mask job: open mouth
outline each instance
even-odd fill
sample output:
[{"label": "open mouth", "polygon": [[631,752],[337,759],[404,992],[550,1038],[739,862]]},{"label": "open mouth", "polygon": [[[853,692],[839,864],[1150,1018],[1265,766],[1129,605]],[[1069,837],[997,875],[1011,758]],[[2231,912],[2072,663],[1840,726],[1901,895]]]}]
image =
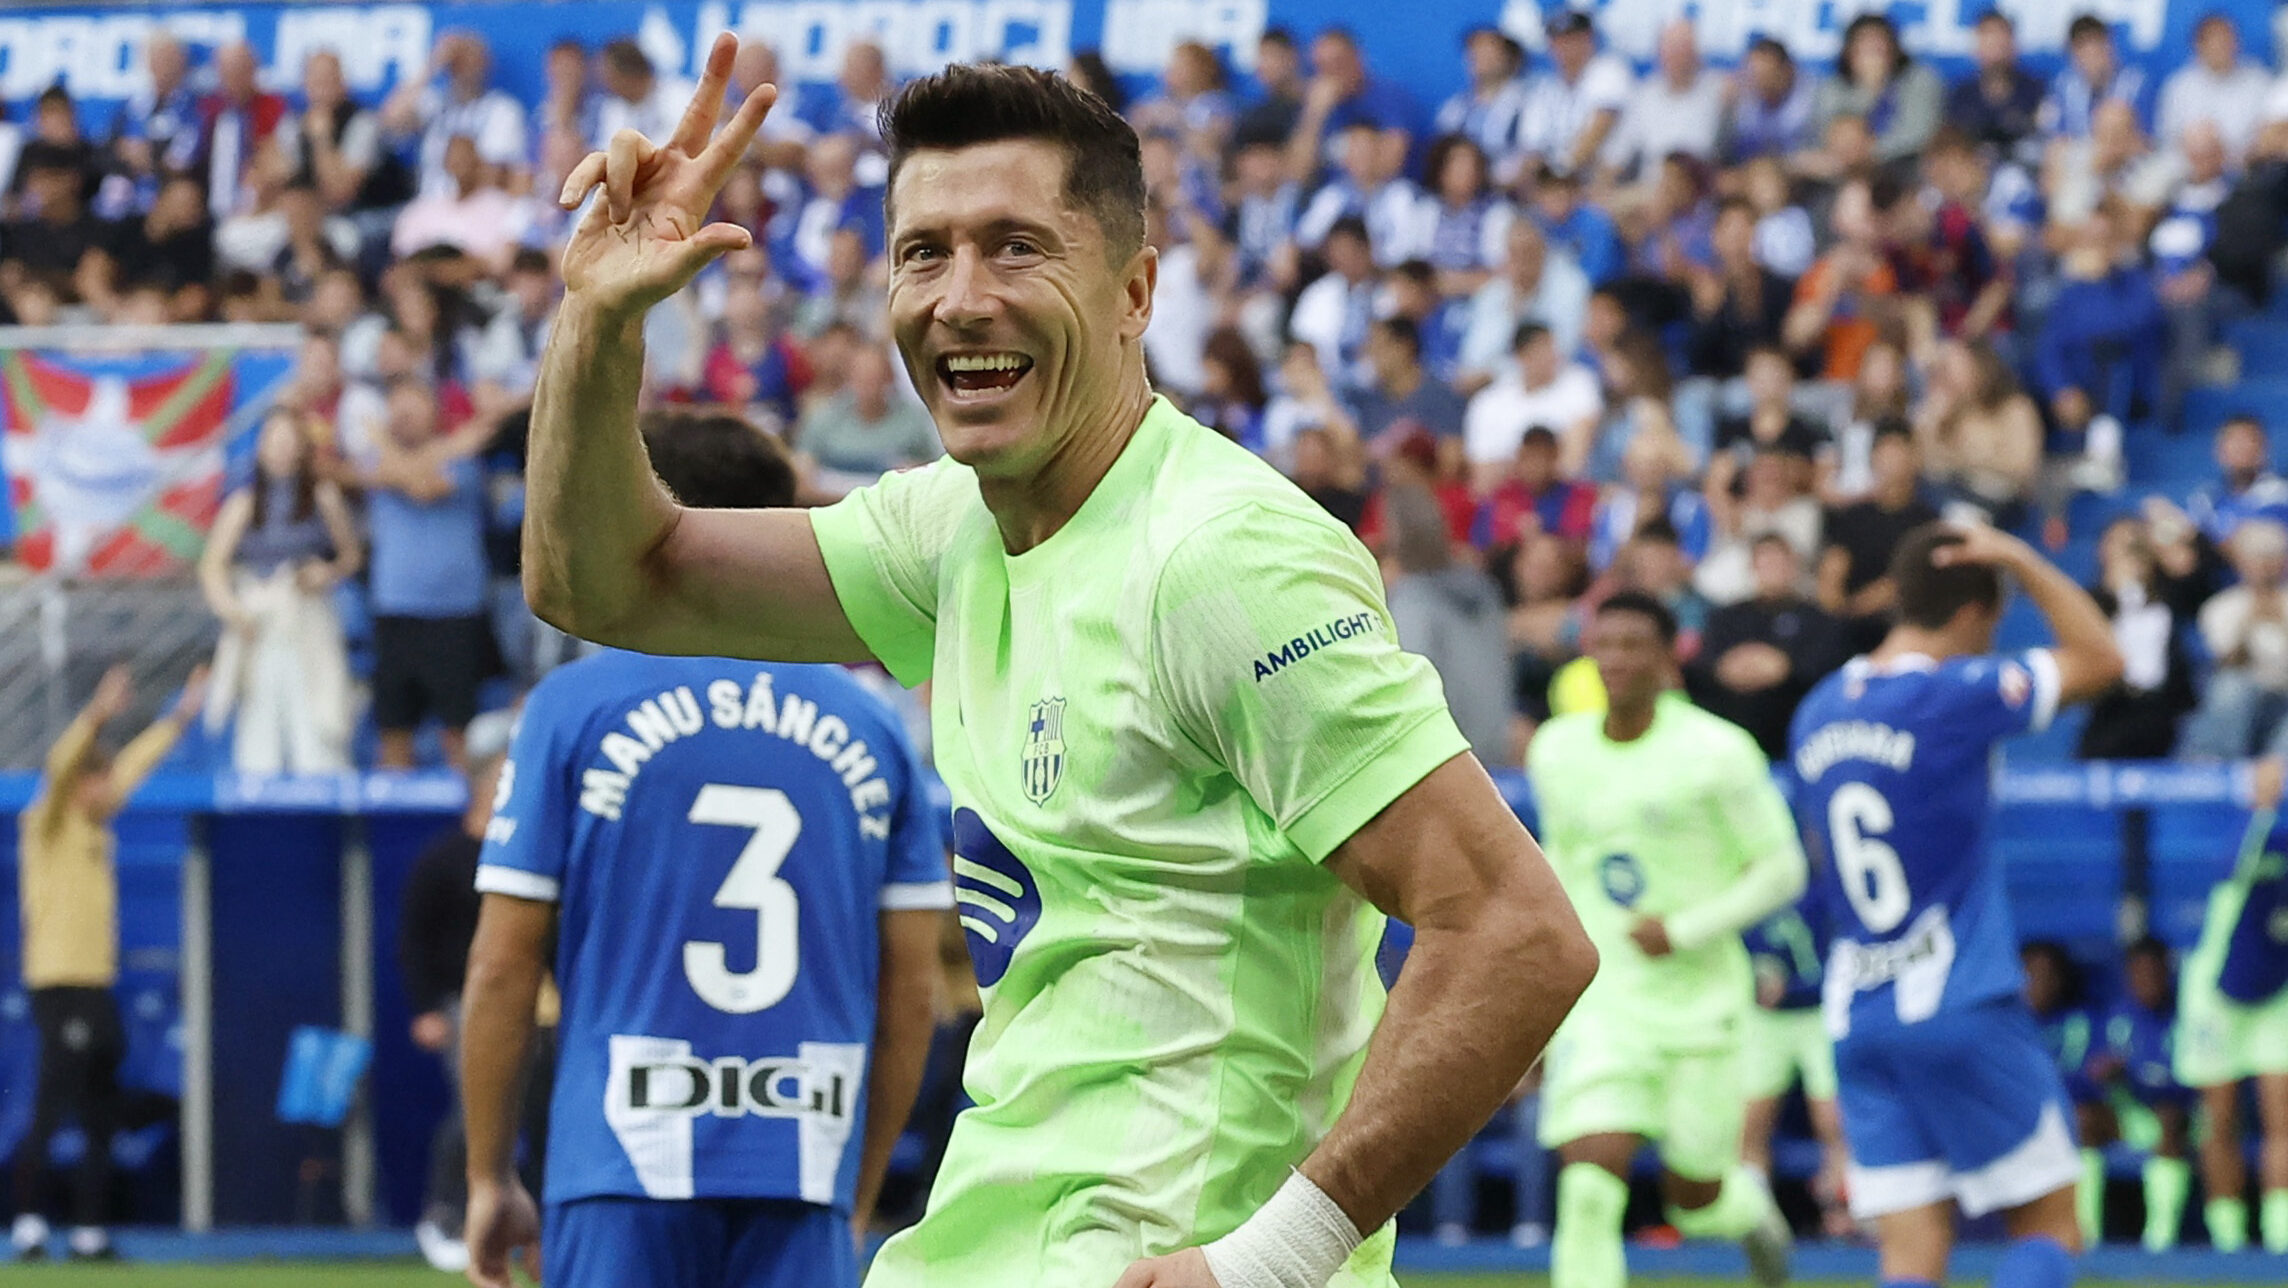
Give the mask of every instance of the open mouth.
[{"label": "open mouth", "polygon": [[984,399],[993,397],[1012,389],[1024,379],[1034,365],[1031,357],[1011,352],[945,354],[937,360],[936,368],[939,379],[956,399]]}]

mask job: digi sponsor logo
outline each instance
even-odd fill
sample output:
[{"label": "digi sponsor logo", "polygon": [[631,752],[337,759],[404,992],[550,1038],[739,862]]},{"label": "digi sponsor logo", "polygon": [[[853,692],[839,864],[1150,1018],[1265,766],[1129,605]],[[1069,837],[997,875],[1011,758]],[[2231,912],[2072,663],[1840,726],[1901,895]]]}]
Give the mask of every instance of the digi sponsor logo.
[{"label": "digi sponsor logo", "polygon": [[961,807],[954,814],[955,849],[954,872],[957,905],[978,983],[985,988],[995,985],[1006,973],[1015,949],[1038,921],[1042,907],[1035,879],[1022,862],[993,834],[976,811]]},{"label": "digi sponsor logo", "polygon": [[626,1067],[624,1108],[632,1111],[727,1117],[749,1116],[791,1118],[815,1115],[833,1119],[848,1119],[854,1107],[855,1089],[845,1071],[822,1068],[795,1057],[742,1058],[733,1056],[706,1061],[695,1057],[672,1058],[633,1063]]}]

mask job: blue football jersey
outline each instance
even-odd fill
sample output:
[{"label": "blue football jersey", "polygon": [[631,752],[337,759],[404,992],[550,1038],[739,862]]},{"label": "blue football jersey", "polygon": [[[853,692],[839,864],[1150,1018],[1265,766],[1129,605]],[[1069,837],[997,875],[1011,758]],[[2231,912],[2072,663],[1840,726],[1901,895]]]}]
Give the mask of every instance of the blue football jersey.
[{"label": "blue football jersey", "polygon": [[[1749,928],[1742,936],[1755,970],[1759,1003],[1776,1010],[1798,1010],[1819,1004],[1827,936],[1819,905],[1819,887],[1813,884],[1794,905]],[[1777,990],[1777,1000],[1768,1000],[1767,995]]]},{"label": "blue football jersey", "polygon": [[556,975],[563,1000],[546,1184],[551,1202],[595,1196],[794,1199],[847,1210],[854,1196],[868,1050],[875,1026],[881,911],[952,906],[943,827],[899,721],[840,668],[606,653],[552,671],[529,696],[500,783],[477,877],[479,890],[560,905]]},{"label": "blue football jersey", "polygon": [[2058,705],[2059,679],[2055,658],[2043,649],[2021,653],[1935,660],[1913,655],[1880,666],[1858,658],[1816,686],[1797,710],[1792,729],[1792,763],[1803,785],[1797,801],[1807,839],[1822,860],[1819,880],[1834,934],[1823,991],[1830,1030],[1839,1038],[1859,1028],[1913,1024],[1945,1010],[2020,994],[2018,946],[2000,872],[1985,856],[1992,754],[2000,739],[2045,726]]},{"label": "blue football jersey", "polygon": [[2149,1009],[2130,999],[2119,1001],[2105,1021],[2103,1031],[2104,1052],[2120,1060],[2123,1080],[2135,1099],[2147,1103],[2183,1097],[2184,1090],[2174,1077],[2174,1018]]}]

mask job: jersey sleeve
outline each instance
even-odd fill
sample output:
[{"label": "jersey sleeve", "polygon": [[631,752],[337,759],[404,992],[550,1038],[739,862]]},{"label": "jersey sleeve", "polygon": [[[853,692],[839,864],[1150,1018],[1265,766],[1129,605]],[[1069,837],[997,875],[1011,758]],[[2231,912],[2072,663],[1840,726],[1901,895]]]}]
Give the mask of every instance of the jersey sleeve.
[{"label": "jersey sleeve", "polygon": [[1376,565],[1358,540],[1330,519],[1256,503],[1217,516],[1184,537],[1169,555],[1156,582],[1151,645],[1153,672],[1176,733],[1228,772],[1301,851],[1318,862],[1438,765],[1469,748],[1446,707],[1442,686],[1426,658],[1401,651],[1389,617]]},{"label": "jersey sleeve", "polygon": [[949,842],[944,815],[932,796],[932,782],[902,734],[895,734],[889,743],[901,765],[904,788],[892,818],[887,869],[879,904],[881,911],[942,910],[955,906],[947,853]]},{"label": "jersey sleeve", "polygon": [[499,772],[492,817],[487,826],[474,884],[479,892],[545,902],[558,902],[570,847],[567,823],[576,804],[577,788],[572,751],[578,744],[581,723],[576,709],[567,704],[568,674],[561,672],[538,685],[527,699],[508,755]]},{"label": "jersey sleeve", "polygon": [[2061,676],[2055,657],[2048,649],[2034,649],[1969,659],[1949,669],[1951,682],[1946,705],[1958,729],[1994,740],[2048,728],[2060,702]]},{"label": "jersey sleeve", "polygon": [[910,688],[930,678],[934,654],[940,562],[966,511],[980,506],[974,476],[948,459],[925,467],[892,473],[831,505],[811,511],[811,522],[839,602],[856,633],[893,676]]},{"label": "jersey sleeve", "polygon": [[1740,866],[1736,878],[1717,894],[1667,918],[1666,929],[1675,946],[1688,950],[1740,932],[1791,906],[1804,891],[1809,868],[1788,807],[1773,780],[1762,752],[1745,732],[1729,728],[1709,751],[1710,761],[1720,767],[1714,793],[1719,823]]}]

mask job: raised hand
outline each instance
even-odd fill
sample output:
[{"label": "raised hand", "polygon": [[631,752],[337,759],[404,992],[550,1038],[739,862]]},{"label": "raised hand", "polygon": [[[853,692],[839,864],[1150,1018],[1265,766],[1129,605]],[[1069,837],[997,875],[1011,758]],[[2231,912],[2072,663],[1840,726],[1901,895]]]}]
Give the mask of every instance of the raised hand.
[{"label": "raised hand", "polygon": [[208,686],[209,668],[203,662],[195,667],[186,681],[172,709],[172,716],[186,724],[196,717],[204,703]]},{"label": "raised hand", "polygon": [[100,720],[108,720],[122,714],[131,703],[134,695],[134,687],[131,668],[124,664],[117,664],[108,669],[100,679],[92,697],[90,708]]},{"label": "raised hand", "polygon": [[601,183],[604,197],[581,220],[564,250],[561,269],[569,297],[610,313],[634,315],[678,291],[716,256],[751,245],[752,234],[734,223],[703,223],[721,188],[748,149],[777,94],[774,85],[760,85],[748,94],[719,136],[714,132],[738,50],[737,37],[725,32],[711,48],[704,75],[673,136],[662,146],[629,129],[616,133],[605,151],[588,154],[568,175],[559,199],[565,209],[574,209]]},{"label": "raised hand", "polygon": [[1941,546],[1932,552],[1932,563],[1941,567],[1959,564],[1974,564],[2008,569],[2017,567],[2027,560],[2039,560],[2031,548],[2018,538],[1986,523],[1971,522],[1951,525],[1963,538],[1960,544]]}]

